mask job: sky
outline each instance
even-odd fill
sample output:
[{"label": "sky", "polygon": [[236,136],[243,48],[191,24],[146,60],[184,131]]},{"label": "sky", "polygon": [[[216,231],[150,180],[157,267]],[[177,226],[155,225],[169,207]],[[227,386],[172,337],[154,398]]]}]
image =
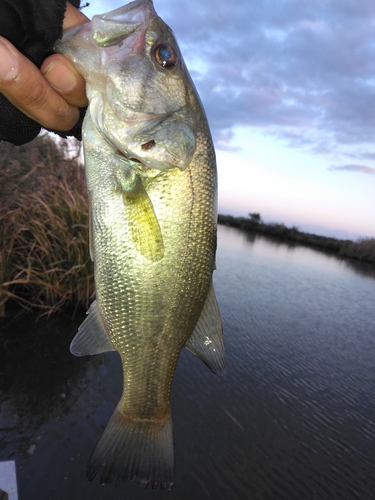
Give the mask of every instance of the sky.
[{"label": "sky", "polygon": [[[259,213],[265,222],[282,222],[308,232],[345,238],[375,237],[375,0],[154,0],[155,9],[173,30],[206,110],[216,149],[219,183],[219,213],[246,216],[250,213]],[[89,0],[90,6],[82,11],[89,17],[123,6],[127,0]]]}]

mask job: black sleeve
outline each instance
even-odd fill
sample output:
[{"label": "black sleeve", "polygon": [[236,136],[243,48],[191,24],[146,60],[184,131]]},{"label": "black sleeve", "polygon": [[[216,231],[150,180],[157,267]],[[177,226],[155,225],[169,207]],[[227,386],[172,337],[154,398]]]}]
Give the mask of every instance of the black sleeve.
[{"label": "black sleeve", "polygon": [[[16,48],[33,62],[36,66],[40,67],[45,58],[52,53],[51,48],[53,44],[62,34],[62,26],[65,12],[66,0],[0,0],[0,35],[8,39]],[[0,139],[19,145],[29,142],[37,136],[41,128],[39,124],[25,115],[9,102],[4,96],[0,93]],[[79,139],[81,138],[81,122],[85,113],[82,109],[80,122],[70,131],[59,135],[65,136],[73,135]],[[81,0],[69,0],[77,9]]]}]

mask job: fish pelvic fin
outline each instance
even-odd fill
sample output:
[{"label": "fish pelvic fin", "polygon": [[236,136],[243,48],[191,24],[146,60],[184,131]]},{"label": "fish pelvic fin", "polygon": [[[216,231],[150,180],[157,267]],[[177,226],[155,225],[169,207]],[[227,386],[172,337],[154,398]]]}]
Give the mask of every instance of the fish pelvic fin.
[{"label": "fish pelvic fin", "polygon": [[157,218],[151,201],[142,183],[141,179],[138,176],[135,186],[131,191],[123,191],[123,196],[131,237],[135,248],[145,257],[149,260],[155,262],[161,260],[164,255],[164,246],[162,234],[159,223]]},{"label": "fish pelvic fin", "polygon": [[79,328],[77,333],[70,346],[70,350],[72,354],[79,357],[81,356],[98,354],[109,351],[115,351],[114,347],[107,334],[105,331],[100,315],[96,300],[91,305],[87,313],[88,315]]},{"label": "fish pelvic fin", "polygon": [[127,480],[137,481],[145,489],[149,484],[154,490],[160,485],[162,489],[172,489],[173,485],[174,458],[172,428],[172,422],[170,414],[166,420],[158,421],[129,418],[117,408],[108,423],[100,439],[90,457],[87,468],[87,477],[91,482],[101,470],[100,480],[101,484],[111,483],[115,479],[116,483]]},{"label": "fish pelvic fin", "polygon": [[184,346],[205,363],[210,369],[214,373],[220,376],[226,376],[225,350],[223,340],[223,333],[221,320],[218,306],[212,281],[211,282],[206,301],[196,326],[190,338]]}]

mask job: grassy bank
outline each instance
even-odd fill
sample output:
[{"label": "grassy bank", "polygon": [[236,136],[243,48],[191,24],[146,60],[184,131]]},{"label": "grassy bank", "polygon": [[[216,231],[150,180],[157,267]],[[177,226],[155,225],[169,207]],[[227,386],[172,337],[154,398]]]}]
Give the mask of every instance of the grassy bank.
[{"label": "grassy bank", "polygon": [[87,307],[94,289],[93,276],[93,269],[88,250],[88,214],[84,170],[77,158],[71,158],[74,152],[77,156],[79,146],[75,146],[76,151],[68,151],[72,143],[64,140],[58,145],[46,134],[25,146],[16,147],[4,142],[0,142],[0,316],[4,316],[15,304],[23,309],[37,311],[41,314],[50,314],[70,306],[77,307]]},{"label": "grassy bank", "polygon": [[354,242],[350,240],[342,240],[334,238],[321,236],[300,231],[295,227],[289,228],[281,223],[271,223],[267,224],[261,221],[259,214],[251,214],[250,218],[242,217],[236,217],[229,215],[223,215],[219,214],[218,219],[219,224],[226,225],[257,233],[279,238],[279,239],[326,250],[336,254],[341,257],[351,258],[366,262],[375,263],[375,238],[364,238]]},{"label": "grassy bank", "polygon": [[[85,184],[84,170],[78,158],[78,145],[71,151],[72,142],[62,141],[58,144],[47,134],[26,145],[18,147],[0,141],[0,317],[5,315],[15,306],[20,310],[31,310],[45,316],[69,307],[88,307],[94,295],[93,265],[89,257],[88,242],[88,209]],[[324,237],[302,232],[295,227],[289,228],[282,224],[265,224],[257,213],[248,218],[219,215],[219,223],[301,244],[328,250],[340,256],[375,263],[375,239],[363,239],[356,242]]]}]

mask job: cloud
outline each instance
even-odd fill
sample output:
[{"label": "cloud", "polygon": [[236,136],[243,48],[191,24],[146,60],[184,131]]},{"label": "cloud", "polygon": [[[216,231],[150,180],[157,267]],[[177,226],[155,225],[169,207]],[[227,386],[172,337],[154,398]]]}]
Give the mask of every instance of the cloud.
[{"label": "cloud", "polygon": [[195,80],[205,106],[214,136],[238,126],[254,126],[277,130],[280,135],[310,138],[318,133],[330,136],[328,146],[372,142],[375,126],[375,52],[374,35],[375,13],[372,0],[357,2],[350,0],[313,0],[306,2],[291,0],[276,3],[269,0],[239,0],[234,3],[227,0],[190,0],[165,0],[157,9],[175,31],[188,65],[195,68]]},{"label": "cloud", "polygon": [[[360,145],[371,154],[375,148],[368,145],[373,142],[375,126],[375,52],[374,35],[375,17],[374,0],[311,0],[307,1],[295,0],[238,0],[234,2],[223,0],[154,0],[157,13],[173,28],[204,104],[215,141],[220,147],[229,148],[231,132],[237,127],[257,127],[286,139],[291,146],[308,148],[317,154]],[[109,10],[123,4],[123,0],[106,0],[104,9],[102,0],[91,0],[91,5],[98,4],[98,10]]]},{"label": "cloud", "polygon": [[375,175],[375,168],[370,167],[366,166],[358,165],[351,164],[353,165],[332,166],[328,168],[328,170],[335,171],[350,171],[359,172],[367,174]]}]

